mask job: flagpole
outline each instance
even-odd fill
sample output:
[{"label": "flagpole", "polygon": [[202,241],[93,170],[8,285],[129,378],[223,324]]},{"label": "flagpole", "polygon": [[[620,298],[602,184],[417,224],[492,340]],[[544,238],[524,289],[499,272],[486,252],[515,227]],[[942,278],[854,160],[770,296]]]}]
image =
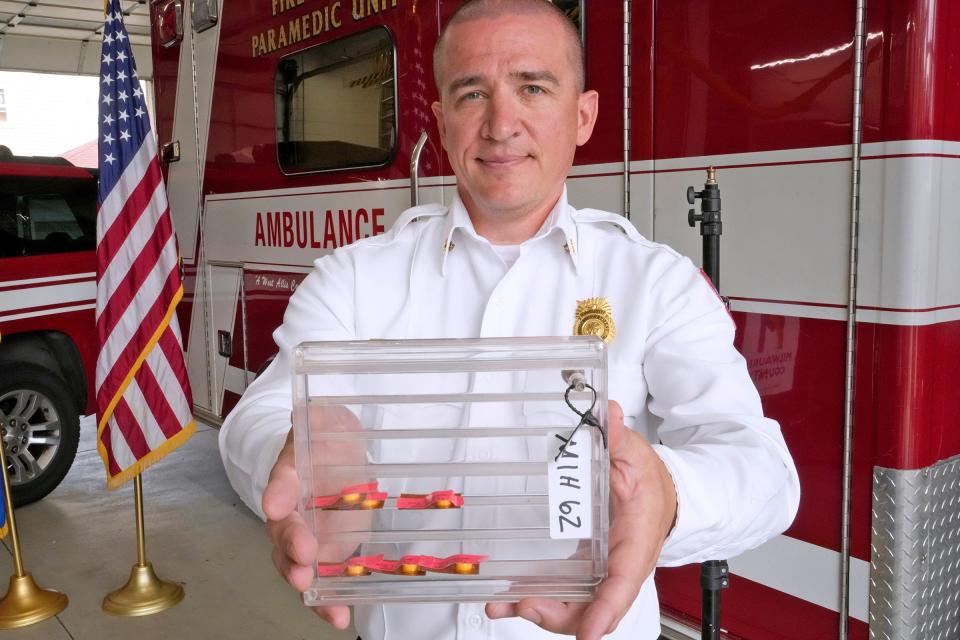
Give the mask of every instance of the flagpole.
[{"label": "flagpole", "polygon": [[[0,438],[0,471],[3,477],[2,482],[6,515],[13,552],[15,572],[10,578],[7,594],[0,601],[0,629],[14,629],[37,623],[60,613],[69,603],[66,595],[56,590],[40,588],[35,582],[31,574],[24,570],[23,566],[18,533],[16,526],[6,462],[5,444]],[[0,421],[0,426],[6,432],[4,425]]]},{"label": "flagpole", "polygon": [[146,566],[147,562],[146,560],[145,541],[142,488],[142,475],[138,474],[134,480],[136,532],[137,540],[137,548],[138,566]]},{"label": "flagpole", "polygon": [[[175,243],[167,241],[174,233],[155,141],[119,0],[109,0],[104,23],[100,70],[103,86],[98,118],[99,182],[97,229],[98,296],[96,310],[100,356],[107,364],[97,369],[98,449],[104,461],[109,489],[134,479],[137,557],[126,585],[106,595],[101,606],[105,612],[119,616],[143,616],[166,610],[184,599],[182,585],[159,579],[146,556],[141,472],[187,440],[195,430],[189,384],[175,312],[183,293],[182,279],[168,287],[179,274]],[[138,326],[132,338],[120,316],[134,318]],[[142,278],[147,273],[166,273],[163,278]],[[145,245],[141,228],[153,230]],[[135,269],[133,259],[152,265]]]},{"label": "flagpole", "polygon": [[146,559],[144,517],[142,491],[142,474],[137,474],[134,479],[135,512],[137,545],[137,563],[133,565],[129,579],[124,586],[108,594],[103,600],[102,610],[113,615],[129,617],[149,615],[163,611],[179,603],[185,595],[181,584],[160,579],[155,573],[152,564]]}]

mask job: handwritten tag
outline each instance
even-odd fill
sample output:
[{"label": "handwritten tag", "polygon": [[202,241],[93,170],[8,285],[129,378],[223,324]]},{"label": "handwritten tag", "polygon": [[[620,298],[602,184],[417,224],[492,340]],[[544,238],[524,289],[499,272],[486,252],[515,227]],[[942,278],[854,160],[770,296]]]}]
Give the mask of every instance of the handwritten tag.
[{"label": "handwritten tag", "polygon": [[550,448],[548,462],[548,493],[550,524],[550,538],[555,539],[583,539],[592,537],[591,447],[592,435],[588,429],[580,429],[556,460],[554,460],[561,447],[567,440],[567,434],[551,433]]}]

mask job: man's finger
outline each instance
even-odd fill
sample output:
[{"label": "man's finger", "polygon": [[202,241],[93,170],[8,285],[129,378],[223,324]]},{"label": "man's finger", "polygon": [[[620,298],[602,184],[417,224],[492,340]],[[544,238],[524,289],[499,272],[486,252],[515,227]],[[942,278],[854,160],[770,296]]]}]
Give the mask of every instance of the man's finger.
[{"label": "man's finger", "polygon": [[350,625],[350,608],[344,605],[335,605],[333,606],[323,606],[313,607],[313,611],[330,625],[337,629],[344,630]]},{"label": "man's finger", "polygon": [[608,403],[608,437],[611,453],[622,445],[622,441],[625,434],[624,415],[622,407],[616,401],[610,400]]},{"label": "man's finger", "polygon": [[262,507],[268,520],[281,521],[296,510],[300,489],[299,480],[295,469],[292,430],[278,456],[277,461],[272,470],[262,498]]},{"label": "man's finger", "polygon": [[488,618],[492,620],[510,617],[514,617],[517,615],[516,608],[516,603],[502,602],[498,602],[494,603],[487,603],[485,607],[485,612]]},{"label": "man's finger", "polygon": [[313,566],[316,560],[318,549],[316,540],[298,514],[293,514],[281,522],[267,521],[267,532],[274,546],[272,558],[277,571],[289,584],[300,592],[305,591],[311,584],[314,572]]},{"label": "man's finger", "polygon": [[318,545],[315,537],[309,530],[299,514],[293,514],[281,522],[268,521],[267,526],[268,536],[275,547],[281,550],[294,564],[311,565],[316,560],[318,552]]},{"label": "man's finger", "polygon": [[580,603],[566,603],[550,599],[538,599],[523,600],[517,604],[517,612],[519,616],[530,621],[551,632],[563,634],[573,634],[587,605]]},{"label": "man's finger", "polygon": [[566,603],[550,599],[540,598],[527,598],[515,603],[488,603],[485,610],[489,618],[494,619],[519,616],[539,626],[544,629],[555,633],[570,634],[576,629],[580,617],[587,605],[579,603]]},{"label": "man's finger", "polygon": [[638,594],[642,579],[636,585],[634,576],[617,575],[611,574],[598,588],[594,601],[587,607],[580,618],[576,633],[577,640],[597,640],[613,630],[629,609]]},{"label": "man's finger", "polygon": [[309,587],[313,579],[313,568],[309,566],[293,563],[283,550],[275,547],[272,552],[272,560],[280,576],[289,584],[300,593],[304,592]]}]

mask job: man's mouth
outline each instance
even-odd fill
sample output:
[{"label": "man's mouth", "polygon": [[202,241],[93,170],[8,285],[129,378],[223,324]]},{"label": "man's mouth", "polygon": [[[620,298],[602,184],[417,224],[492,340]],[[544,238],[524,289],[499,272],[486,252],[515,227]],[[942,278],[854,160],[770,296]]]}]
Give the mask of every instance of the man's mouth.
[{"label": "man's mouth", "polygon": [[506,168],[515,166],[530,158],[530,156],[525,154],[494,154],[475,158],[483,165],[492,168]]}]

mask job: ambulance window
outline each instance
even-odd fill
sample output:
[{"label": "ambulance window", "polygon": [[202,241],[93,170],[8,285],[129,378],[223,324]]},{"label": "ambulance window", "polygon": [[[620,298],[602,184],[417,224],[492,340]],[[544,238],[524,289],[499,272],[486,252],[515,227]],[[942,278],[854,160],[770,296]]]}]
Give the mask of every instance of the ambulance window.
[{"label": "ambulance window", "polygon": [[287,174],[387,164],[391,157],[396,143],[396,90],[393,41],[388,31],[380,27],[326,43],[284,58],[278,64],[275,81],[276,135],[280,168]]}]

